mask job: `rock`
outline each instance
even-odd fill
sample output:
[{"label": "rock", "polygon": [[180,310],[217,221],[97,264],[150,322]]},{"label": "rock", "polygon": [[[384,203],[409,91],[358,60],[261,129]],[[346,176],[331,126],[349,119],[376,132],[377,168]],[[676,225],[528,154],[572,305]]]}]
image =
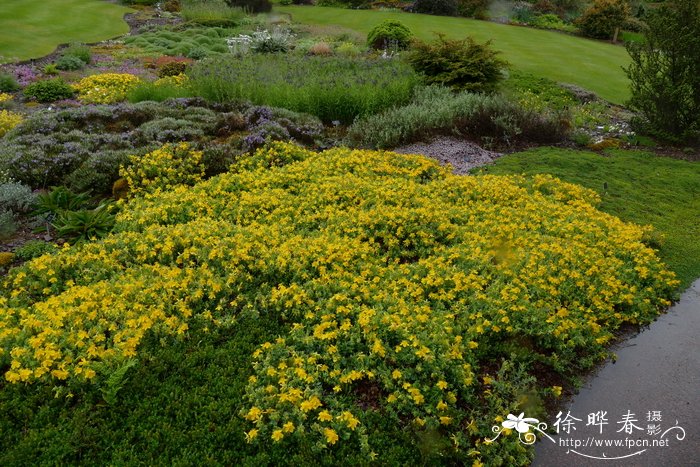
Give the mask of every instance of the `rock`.
[{"label": "rock", "polygon": [[427,156],[437,160],[443,164],[451,164],[453,168],[453,173],[459,175],[465,175],[473,168],[489,164],[503,154],[488,151],[470,142],[451,137],[438,137],[428,143],[416,143],[404,146],[394,149],[394,152],[405,154],[418,154]]}]

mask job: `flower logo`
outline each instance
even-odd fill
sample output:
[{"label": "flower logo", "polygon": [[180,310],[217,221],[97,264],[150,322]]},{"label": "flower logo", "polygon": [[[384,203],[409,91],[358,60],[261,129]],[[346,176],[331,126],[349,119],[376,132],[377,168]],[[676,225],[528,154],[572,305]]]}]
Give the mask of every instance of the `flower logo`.
[{"label": "flower logo", "polygon": [[531,424],[538,424],[540,420],[533,418],[524,418],[524,412],[517,417],[512,414],[507,414],[507,420],[503,421],[502,425],[504,428],[517,430],[521,434],[529,432],[530,428],[532,427]]}]

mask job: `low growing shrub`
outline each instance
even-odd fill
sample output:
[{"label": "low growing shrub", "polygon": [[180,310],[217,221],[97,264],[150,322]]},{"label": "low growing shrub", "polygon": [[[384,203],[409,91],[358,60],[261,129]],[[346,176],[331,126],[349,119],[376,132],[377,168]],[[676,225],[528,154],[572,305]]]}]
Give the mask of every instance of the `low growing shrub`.
[{"label": "low growing shrub", "polygon": [[60,57],[55,63],[55,68],[59,70],[66,71],[72,71],[79,70],[85,67],[85,64],[79,57],[69,55]]},{"label": "low growing shrub", "polygon": [[53,78],[53,79],[37,81],[26,86],[23,91],[25,96],[40,102],[52,102],[73,97],[75,90],[61,78]]},{"label": "low growing shrub", "polygon": [[409,28],[397,20],[384,20],[373,28],[367,35],[367,43],[369,47],[376,49],[386,49],[390,48],[405,49],[410,45],[413,35]]},{"label": "low growing shrub", "polygon": [[16,182],[9,182],[5,183],[0,183],[0,206],[17,214],[22,213],[27,213],[34,209],[37,197],[29,186]]},{"label": "low growing shrub", "polygon": [[493,92],[503,77],[503,73],[506,63],[498,57],[499,52],[493,50],[490,46],[490,42],[482,44],[477,43],[470,37],[460,40],[454,40],[446,39],[444,35],[438,34],[437,40],[431,44],[416,40],[408,57],[408,61],[415,70],[422,75],[426,84],[436,84],[473,92]]},{"label": "low growing shrub", "polygon": [[7,73],[0,73],[0,92],[15,92],[19,90],[20,86],[15,78],[11,74]]},{"label": "low growing shrub", "polygon": [[27,261],[49,253],[54,253],[58,251],[58,249],[54,244],[38,240],[30,240],[15,250],[14,249],[15,258],[21,261]]},{"label": "low growing shrub", "polygon": [[[593,191],[547,176],[454,176],[436,162],[425,157],[338,148],[316,154],[293,145],[276,143],[254,155],[260,163],[201,183],[130,200],[119,213],[112,235],[39,258],[13,269],[0,285],[0,365],[6,390],[16,388],[36,397],[40,408],[53,387],[65,387],[76,395],[63,406],[91,408],[84,395],[100,392],[116,406],[121,402],[108,389],[137,383],[112,377],[130,366],[152,371],[149,360],[152,350],[172,346],[180,359],[201,342],[196,329],[225,330],[216,347],[236,333],[245,319],[283,321],[289,326],[265,334],[236,358],[245,359],[252,374],[227,374],[222,386],[245,385],[232,418],[244,417],[246,438],[257,452],[287,453],[299,446],[342,464],[344,447],[363,453],[367,463],[390,463],[372,435],[385,420],[407,432],[406,445],[429,433],[431,443],[448,446],[438,454],[442,462],[456,465],[502,459],[509,465],[528,465],[529,457],[515,434],[487,444],[495,418],[516,411],[530,390],[542,398],[553,377],[568,377],[602,360],[617,328],[650,323],[669,302],[677,282],[644,240],[650,229],[621,221],[596,209],[601,198]],[[141,398],[150,385],[141,385],[130,397]],[[249,450],[234,454],[254,463]],[[186,377],[201,379],[201,373],[191,368]]]},{"label": "low growing shrub", "polygon": [[78,98],[84,103],[103,104],[111,104],[125,100],[129,91],[138,86],[141,82],[140,78],[131,74],[105,73],[86,77],[79,81],[74,87],[78,94]]},{"label": "low growing shrub", "polygon": [[346,141],[350,146],[374,148],[392,148],[415,141],[432,138],[436,135],[459,135],[487,143],[493,141],[498,144],[507,146],[519,142],[553,143],[559,141],[565,137],[570,126],[565,116],[557,112],[551,113],[526,109],[506,98],[498,95],[493,96],[463,92],[455,95],[445,88],[437,87],[430,87],[419,92],[413,102],[405,106],[391,109],[379,114],[360,119],[349,128]]}]

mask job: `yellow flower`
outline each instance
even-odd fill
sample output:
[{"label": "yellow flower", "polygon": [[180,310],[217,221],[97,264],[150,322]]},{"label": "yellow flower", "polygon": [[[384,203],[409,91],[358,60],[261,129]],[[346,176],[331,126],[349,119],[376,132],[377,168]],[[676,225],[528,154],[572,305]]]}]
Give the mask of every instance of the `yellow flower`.
[{"label": "yellow flower", "polygon": [[328,444],[334,445],[338,440],[339,438],[337,434],[333,429],[329,428],[325,428],[324,431],[324,435]]},{"label": "yellow flower", "polygon": [[440,423],[444,425],[448,425],[452,422],[452,418],[447,416],[441,416],[440,418],[439,416],[440,422]]},{"label": "yellow flower", "polygon": [[273,441],[278,442],[282,439],[284,438],[283,430],[281,429],[277,429],[273,431],[271,437]]},{"label": "yellow flower", "polygon": [[333,418],[331,414],[326,410],[319,412],[318,419],[321,421],[331,421]]},{"label": "yellow flower", "polygon": [[560,397],[562,392],[562,387],[560,386],[552,386],[552,391],[556,397]]},{"label": "yellow flower", "polygon": [[448,387],[448,383],[446,381],[442,380],[441,381],[437,381],[439,382],[435,385],[440,389],[443,390],[447,388]]},{"label": "yellow flower", "polygon": [[257,429],[251,429],[251,430],[246,433],[245,432],[245,437],[246,441],[250,443],[251,442],[256,438],[259,432]]},{"label": "yellow flower", "polygon": [[300,407],[303,412],[308,412],[322,406],[322,404],[320,400],[316,396],[312,396],[309,400],[305,401],[302,402]]},{"label": "yellow flower", "polygon": [[291,433],[293,432],[295,428],[294,423],[290,422],[286,422],[283,426],[283,432],[286,433]]}]

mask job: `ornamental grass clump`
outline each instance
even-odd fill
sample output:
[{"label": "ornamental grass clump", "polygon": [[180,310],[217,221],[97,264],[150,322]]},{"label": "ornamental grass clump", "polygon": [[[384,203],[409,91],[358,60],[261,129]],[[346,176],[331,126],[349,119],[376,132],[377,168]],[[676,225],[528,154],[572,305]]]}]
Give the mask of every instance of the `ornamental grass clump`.
[{"label": "ornamental grass clump", "polygon": [[266,452],[298,445],[332,456],[340,446],[354,446],[381,463],[383,453],[372,453],[368,432],[378,416],[419,435],[429,435],[445,447],[440,453],[456,463],[508,457],[512,465],[526,464],[527,455],[515,438],[485,445],[495,418],[518,409],[518,394],[541,388],[534,384],[543,367],[554,375],[570,375],[606,356],[605,347],[621,324],[648,324],[667,305],[677,281],[643,240],[649,231],[596,210],[599,197],[591,191],[546,175],[456,177],[435,161],[419,156],[339,148],[317,153],[286,143],[273,143],[237,165],[233,171],[192,186],[181,185],[122,203],[113,232],[104,239],[39,257],[11,271],[0,286],[0,370],[8,384],[70,385],[72,392],[93,384],[104,386],[110,375],[133,363],[146,346],[168,346],[166,336],[181,336],[206,326],[237,326],[241,317],[272,317],[288,326],[256,347],[250,356],[252,371],[238,415],[247,422],[246,438]]},{"label": "ornamental grass clump", "polygon": [[125,100],[129,91],[141,83],[141,79],[135,75],[114,73],[106,73],[104,74],[92,75],[82,79],[72,87],[77,91],[79,100],[85,103],[102,104],[110,104],[119,102]]}]

